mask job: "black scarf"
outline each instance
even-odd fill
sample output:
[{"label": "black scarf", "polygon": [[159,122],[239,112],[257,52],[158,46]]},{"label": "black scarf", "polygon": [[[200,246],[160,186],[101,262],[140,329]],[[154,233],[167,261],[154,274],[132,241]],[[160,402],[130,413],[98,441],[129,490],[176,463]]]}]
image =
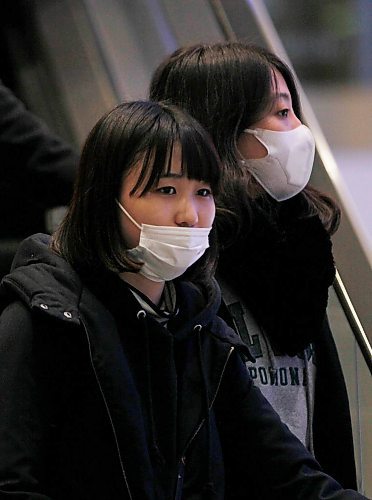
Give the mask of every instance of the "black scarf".
[{"label": "black scarf", "polygon": [[[247,305],[270,339],[274,347],[281,352],[294,355],[319,338],[325,316],[328,298],[328,289],[334,280],[335,272],[331,241],[318,216],[302,217],[304,202],[301,194],[287,201],[279,203],[273,201],[271,205],[256,203],[248,222],[244,224],[235,242],[221,251],[218,269],[218,275],[227,282]],[[223,242],[223,234],[219,239]]]}]

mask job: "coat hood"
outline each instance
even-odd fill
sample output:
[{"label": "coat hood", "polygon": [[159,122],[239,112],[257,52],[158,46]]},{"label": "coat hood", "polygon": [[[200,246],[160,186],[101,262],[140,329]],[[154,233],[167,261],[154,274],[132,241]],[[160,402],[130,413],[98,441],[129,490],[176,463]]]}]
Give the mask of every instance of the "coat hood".
[{"label": "coat hood", "polygon": [[[80,323],[81,300],[84,295],[84,285],[80,277],[68,262],[50,249],[50,236],[40,233],[29,237],[21,243],[15,256],[10,273],[4,277],[0,285],[0,299],[3,305],[17,298],[32,310],[40,311],[56,319],[76,324]],[[221,295],[220,290],[215,280],[202,288],[178,278],[175,282],[179,302],[180,314],[172,322],[173,330],[176,340],[182,340],[199,328],[207,328],[213,335],[221,340],[237,347],[249,358],[251,358],[249,351],[238,335],[220,319],[216,315],[221,303]]]},{"label": "coat hood", "polygon": [[41,310],[58,319],[78,322],[79,318],[78,307],[80,297],[82,290],[82,284],[78,275],[66,261],[49,248],[50,236],[40,233],[25,239],[20,245],[15,256],[10,273],[3,278],[0,287],[0,295],[2,302],[6,303],[18,298],[32,310]]}]

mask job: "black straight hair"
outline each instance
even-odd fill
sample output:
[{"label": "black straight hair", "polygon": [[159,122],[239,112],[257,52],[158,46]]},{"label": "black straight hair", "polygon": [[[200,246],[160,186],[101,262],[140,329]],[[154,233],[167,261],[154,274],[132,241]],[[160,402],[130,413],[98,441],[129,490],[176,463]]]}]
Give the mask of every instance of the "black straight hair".
[{"label": "black straight hair", "polygon": [[[142,196],[156,185],[161,176],[169,172],[174,148],[180,145],[182,158],[181,173],[191,179],[201,180],[210,184],[213,194],[219,191],[220,165],[218,155],[210,137],[200,124],[186,112],[172,105],[145,101],[122,103],[104,115],[95,125],[89,135],[83,148],[72,200],[66,216],[52,238],[52,248],[64,257],[73,267],[82,272],[90,272],[96,269],[117,272],[130,271],[137,272],[142,264],[135,263],[128,257],[123,239],[120,232],[119,211],[116,201],[119,197],[123,180],[133,168],[141,164],[139,179],[132,192]],[[217,248],[215,233],[212,228],[210,236],[210,247],[202,258],[193,265],[187,276],[197,276],[201,279],[212,275],[216,264]]]},{"label": "black straight hair", "polygon": [[[270,202],[271,198],[242,164],[237,153],[237,141],[241,133],[265,116],[272,103],[272,91],[276,84],[274,69],[281,73],[291,94],[293,109],[297,117],[302,121],[302,115],[299,95],[293,74],[290,68],[274,54],[264,48],[251,43],[235,42],[223,42],[210,45],[206,44],[199,44],[178,49],[161,63],[154,73],[150,86],[150,99],[169,102],[185,109],[203,125],[211,135],[221,159],[223,171],[222,185],[223,191],[217,201],[218,206],[230,209],[235,214],[238,221],[252,214],[252,205],[258,198],[268,213],[268,217],[275,216],[276,205]],[[308,185],[302,193],[305,202],[303,217],[319,214],[325,228],[331,233],[338,228],[340,212],[334,200]]]}]

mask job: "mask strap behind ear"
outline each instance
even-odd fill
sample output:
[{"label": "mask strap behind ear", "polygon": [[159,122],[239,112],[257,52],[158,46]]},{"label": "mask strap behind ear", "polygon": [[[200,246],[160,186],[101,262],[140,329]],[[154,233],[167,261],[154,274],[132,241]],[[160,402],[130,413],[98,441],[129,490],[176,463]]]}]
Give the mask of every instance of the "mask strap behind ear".
[{"label": "mask strap behind ear", "polygon": [[248,129],[244,129],[243,132],[244,133],[246,133],[257,136],[257,130],[253,129],[246,128]]},{"label": "mask strap behind ear", "polygon": [[121,210],[130,220],[137,228],[141,230],[142,228],[126,210],[116,198],[115,200],[117,204]]},{"label": "mask strap behind ear", "polygon": [[[249,128],[242,130],[242,133],[246,133],[252,135],[254,135],[261,144],[262,144],[257,135],[257,131],[254,129],[247,129]],[[243,165],[247,165],[249,160],[245,159],[239,149],[237,147],[237,151],[240,157],[239,160]],[[264,144],[263,146],[267,149],[267,148]]]}]

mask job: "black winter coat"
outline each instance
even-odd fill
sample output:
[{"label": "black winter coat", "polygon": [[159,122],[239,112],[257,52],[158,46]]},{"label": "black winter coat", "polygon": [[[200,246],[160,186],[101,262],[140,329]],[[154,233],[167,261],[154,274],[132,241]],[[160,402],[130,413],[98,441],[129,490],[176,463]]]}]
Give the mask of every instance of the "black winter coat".
[{"label": "black winter coat", "polygon": [[242,354],[249,355],[237,336],[214,314],[220,303],[216,290],[207,302],[195,287],[182,281],[176,283],[181,315],[170,322],[168,331],[146,315],[125,285],[119,282],[120,298],[116,307],[109,298],[110,310],[83,284],[80,278],[66,262],[48,249],[48,236],[38,235],[25,241],[19,249],[11,274],[4,278],[1,285],[3,308],[0,326],[0,498],[44,500],[190,499],[344,499],[365,498],[355,492],[342,490],[336,482],[321,472],[319,465],[283,424],[259,391],[254,387],[245,367]]},{"label": "black winter coat", "polygon": [[[334,477],[346,488],[356,488],[356,476],[351,421],[347,391],[336,347],[326,316],[329,286],[334,282],[335,270],[332,253],[332,243],[318,216],[303,217],[304,197],[300,194],[282,203],[267,199],[260,207],[259,201],[252,207],[251,222],[247,219],[236,241],[221,253],[218,269],[219,274],[246,304],[277,350],[292,355],[304,350],[312,343],[315,351],[317,369],[315,385],[315,399],[313,429],[315,456],[326,472]],[[230,316],[225,308],[218,313],[230,324]]]}]

